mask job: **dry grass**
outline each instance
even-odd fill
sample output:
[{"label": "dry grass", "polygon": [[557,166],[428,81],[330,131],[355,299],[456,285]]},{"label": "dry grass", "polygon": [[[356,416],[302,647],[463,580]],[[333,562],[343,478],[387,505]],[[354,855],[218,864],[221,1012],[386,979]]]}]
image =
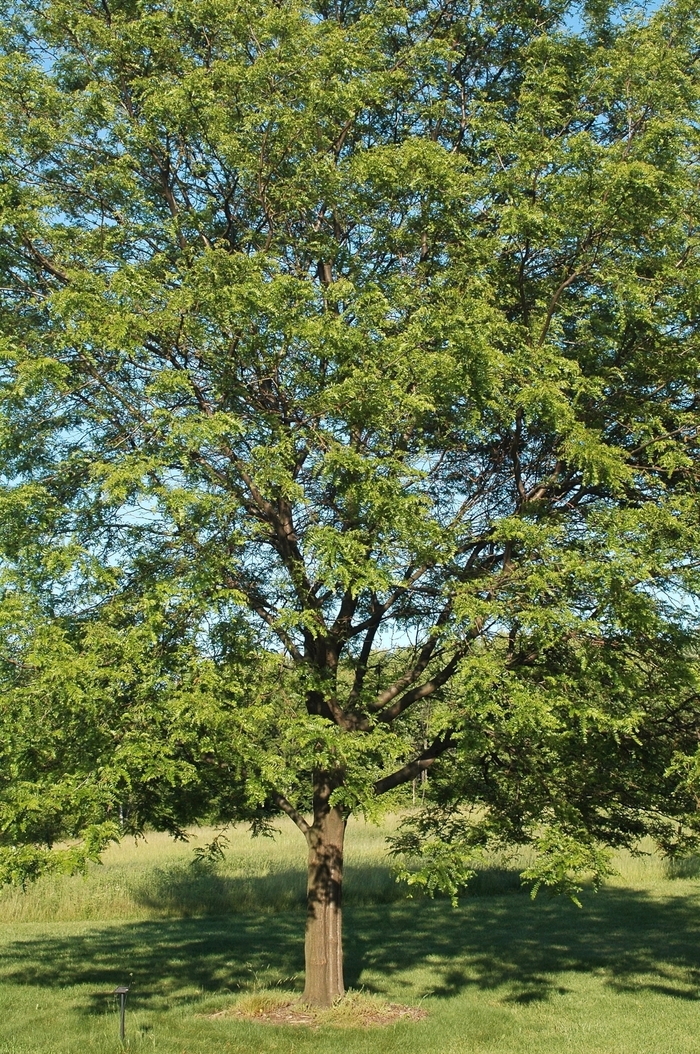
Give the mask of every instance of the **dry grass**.
[{"label": "dry grass", "polygon": [[314,1029],[324,1026],[341,1029],[384,1027],[406,1020],[421,1020],[427,1017],[427,1011],[422,1007],[404,1005],[388,1001],[377,995],[360,991],[349,991],[341,1001],[329,1008],[316,1008],[304,1003],[296,994],[280,991],[263,991],[243,995],[228,1006],[207,1016],[213,1019],[229,1017],[275,1025],[305,1026]]}]

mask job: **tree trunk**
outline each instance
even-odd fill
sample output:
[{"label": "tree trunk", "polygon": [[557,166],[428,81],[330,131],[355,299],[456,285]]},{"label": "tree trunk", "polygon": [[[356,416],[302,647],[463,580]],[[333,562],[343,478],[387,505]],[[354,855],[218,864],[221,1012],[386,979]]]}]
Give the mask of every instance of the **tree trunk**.
[{"label": "tree trunk", "polygon": [[304,1000],[314,1006],[329,1006],[344,995],[342,939],[341,925],[342,921],[341,902],[344,835],[346,822],[340,809],[329,807],[325,802],[314,809],[314,822],[307,834],[308,852],[307,916],[305,943],[306,974]]}]

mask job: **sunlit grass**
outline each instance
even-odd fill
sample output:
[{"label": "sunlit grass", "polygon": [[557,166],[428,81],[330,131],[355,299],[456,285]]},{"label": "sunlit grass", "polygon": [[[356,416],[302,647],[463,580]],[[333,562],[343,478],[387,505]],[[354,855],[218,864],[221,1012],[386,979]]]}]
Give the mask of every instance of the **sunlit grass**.
[{"label": "sunlit grass", "polygon": [[[223,860],[214,867],[198,864],[194,849],[213,839],[214,830],[192,831],[187,842],[176,841],[164,834],[152,833],[137,841],[129,839],[107,850],[101,865],[92,867],[87,876],[47,876],[24,891],[14,888],[0,889],[0,923],[168,918],[253,912],[280,912],[300,906],[305,901],[306,844],[295,827],[284,820],[274,838],[251,838],[245,827],[227,831],[228,846]],[[390,873],[385,854],[386,829],[351,821],[347,838],[345,904],[389,902],[404,896]]]},{"label": "sunlit grass", "polygon": [[[448,901],[408,900],[392,878],[385,853],[386,830],[353,823],[348,834],[345,934],[347,983],[372,998],[425,1007],[426,1020],[398,1021],[384,1028],[343,1031],[343,1054],[395,1054],[405,1047],[438,1054],[696,1054],[700,1000],[700,861],[689,860],[670,868],[654,855],[617,854],[618,875],[599,893],[585,892],[582,909],[542,894],[533,903],[517,879],[525,857],[498,857],[477,879],[474,893],[453,910]],[[252,839],[242,830],[232,832],[225,862],[213,868],[193,866],[194,848],[212,835],[202,831],[186,845],[156,834],[112,848],[86,878],[47,878],[25,893],[5,889],[0,897],[0,1054],[104,1054],[119,1051],[116,1001],[110,993],[117,984],[131,984],[127,1013],[129,1050],[170,1054],[328,1054],[340,1042],[336,1027],[258,1024],[225,1012],[243,998],[265,999],[268,992],[300,996],[303,983],[305,844],[296,829],[285,821],[276,840]]]}]

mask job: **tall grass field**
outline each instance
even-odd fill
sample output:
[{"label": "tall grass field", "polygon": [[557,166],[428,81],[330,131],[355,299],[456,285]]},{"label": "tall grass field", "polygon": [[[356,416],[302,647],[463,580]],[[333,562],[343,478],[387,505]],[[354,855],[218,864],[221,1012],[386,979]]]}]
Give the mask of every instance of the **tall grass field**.
[{"label": "tall grass field", "polygon": [[655,856],[618,856],[619,876],[597,893],[584,892],[580,909],[565,900],[540,895],[533,903],[516,878],[523,861],[497,859],[478,876],[473,891],[454,909],[447,900],[409,899],[392,878],[385,853],[385,830],[355,822],[348,830],[345,902],[346,983],[352,988],[428,1011],[423,1020],[398,1020],[382,1028],[343,1027],[331,1021],[317,1027],[260,1023],[227,1013],[239,1000],[303,987],[305,846],[295,827],[281,823],[277,840],[251,839],[243,830],[232,833],[225,861],[214,866],[193,865],[193,850],[208,834],[198,831],[186,845],[157,834],[112,848],[86,878],[45,878],[27,891],[0,891],[0,1054],[115,1054],[121,1049],[115,985],[130,985],[126,1017],[126,1049],[164,1054],[331,1054],[468,1054],[698,1054],[700,1041],[700,869],[693,859],[672,872]]}]

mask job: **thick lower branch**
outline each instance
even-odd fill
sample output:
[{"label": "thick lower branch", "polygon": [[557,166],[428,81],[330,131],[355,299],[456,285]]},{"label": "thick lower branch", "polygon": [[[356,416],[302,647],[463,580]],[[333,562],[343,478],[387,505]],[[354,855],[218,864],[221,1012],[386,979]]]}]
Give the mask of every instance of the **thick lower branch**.
[{"label": "thick lower branch", "polygon": [[279,808],[290,817],[303,834],[308,838],[311,828],[304,818],[291,804],[283,795],[275,792],[273,799]]},{"label": "thick lower branch", "polygon": [[447,733],[445,736],[437,738],[420,756],[389,775],[375,782],[374,789],[376,794],[381,794],[418,777],[421,773],[431,767],[439,756],[456,745],[451,737],[451,733]]}]

